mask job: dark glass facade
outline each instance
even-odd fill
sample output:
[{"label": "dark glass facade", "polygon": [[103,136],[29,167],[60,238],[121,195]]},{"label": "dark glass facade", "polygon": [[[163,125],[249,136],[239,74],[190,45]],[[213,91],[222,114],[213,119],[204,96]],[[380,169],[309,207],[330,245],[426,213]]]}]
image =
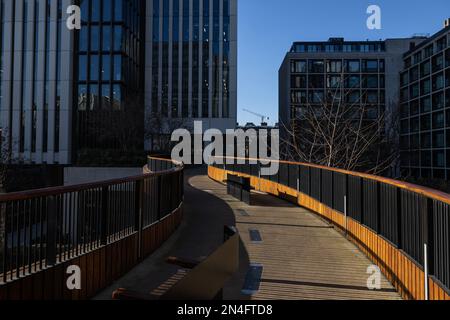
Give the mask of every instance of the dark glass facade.
[{"label": "dark glass facade", "polygon": [[[76,99],[74,111],[74,122],[76,130],[76,147],[75,158],[84,157],[92,152],[96,154],[102,154],[102,150],[142,150],[143,146],[143,71],[143,50],[144,24],[145,0],[81,0],[80,4],[82,12],[82,26],[77,39],[77,66]],[[135,130],[132,134],[129,130],[125,126],[134,126]]]},{"label": "dark glass facade", "polygon": [[419,47],[405,54],[404,61],[404,69],[401,74],[400,115],[401,168],[402,176],[416,178],[446,180],[450,179],[450,29],[448,27],[426,41]]},{"label": "dark glass facade", "polygon": [[[231,6],[231,0],[163,0],[152,2],[152,26],[153,40],[151,58],[152,73],[150,85],[152,94],[151,101],[151,108],[153,112],[169,118],[230,118],[230,78]],[[167,112],[167,104],[171,104],[171,114]],[[168,81],[170,75],[173,81]]]}]

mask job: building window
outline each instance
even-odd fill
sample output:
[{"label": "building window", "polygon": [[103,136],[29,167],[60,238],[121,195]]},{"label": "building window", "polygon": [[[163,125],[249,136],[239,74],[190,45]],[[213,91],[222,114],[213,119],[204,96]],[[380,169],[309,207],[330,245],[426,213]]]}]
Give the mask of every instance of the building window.
[{"label": "building window", "polygon": [[433,95],[433,110],[435,110],[442,109],[444,106],[444,93],[442,92],[440,92]]},{"label": "building window", "polygon": [[431,129],[431,115],[429,114],[425,115],[422,115],[421,118],[421,129],[422,131],[426,131]]},{"label": "building window", "polygon": [[322,91],[310,91],[309,94],[309,102],[311,103],[318,104],[322,104],[324,101],[324,92]]},{"label": "building window", "polygon": [[411,115],[416,115],[420,113],[420,104],[418,99],[414,100],[413,99],[410,103]]},{"label": "building window", "polygon": [[408,95],[409,91],[408,88],[405,88],[400,91],[400,98],[401,102],[403,102],[408,101],[409,93]]},{"label": "building window", "polygon": [[423,77],[429,75],[431,72],[431,63],[432,62],[428,61],[421,64],[421,77]]},{"label": "building window", "polygon": [[366,101],[364,102],[371,104],[377,104],[378,102],[378,91],[370,90],[366,92]]},{"label": "building window", "polygon": [[353,90],[348,93],[346,97],[348,99],[346,99],[348,103],[356,103],[360,102],[360,99],[361,95],[359,90]]},{"label": "building window", "polygon": [[420,130],[420,122],[419,117],[415,117],[410,119],[410,131],[413,132],[419,132]]},{"label": "building window", "polygon": [[309,72],[312,73],[324,73],[324,61],[322,60],[310,60],[309,63]]},{"label": "building window", "polygon": [[409,120],[402,120],[400,126],[401,132],[402,134],[406,134],[409,133]]},{"label": "building window", "polygon": [[[411,139],[410,137],[411,143],[411,149],[419,149],[420,147],[420,136],[419,134],[418,134],[411,135]],[[418,165],[418,161],[413,164],[413,163],[410,164],[415,166]],[[416,153],[412,153],[411,155],[412,159]]]},{"label": "building window", "polygon": [[360,76],[358,75],[353,75],[346,78],[345,84],[346,88],[359,88],[360,86]]},{"label": "building window", "polygon": [[429,133],[422,133],[421,136],[421,148],[428,149],[426,148],[431,148],[432,143],[431,138],[431,134]]},{"label": "building window", "polygon": [[418,53],[414,54],[413,59],[413,63],[416,64],[421,62],[422,58],[422,52],[416,52]]},{"label": "building window", "polygon": [[366,75],[364,76],[363,77],[363,87],[366,88],[378,88],[378,76],[376,75]]},{"label": "building window", "polygon": [[340,60],[331,60],[327,61],[327,72],[330,73],[341,73],[342,71],[342,61]]},{"label": "building window", "polygon": [[441,73],[433,76],[433,80],[432,84],[433,90],[434,91],[441,89],[444,87],[444,74]]},{"label": "building window", "polygon": [[432,62],[432,66],[433,72],[436,72],[442,69],[444,65],[443,55],[442,54],[436,55],[438,56],[433,57]]},{"label": "building window", "polygon": [[341,83],[341,76],[327,76],[327,87],[330,88],[336,88],[340,87]]},{"label": "building window", "polygon": [[419,67],[417,66],[415,67],[410,69],[410,76],[409,74],[410,82],[412,82],[417,81],[419,78]]},{"label": "building window", "polygon": [[292,76],[291,81],[291,88],[306,88],[306,76],[299,76],[295,75],[297,76]]},{"label": "building window", "polygon": [[429,96],[428,96],[421,99],[421,112],[427,112],[431,111],[432,105],[431,101],[431,97]]},{"label": "building window", "polygon": [[346,68],[347,72],[355,73],[360,72],[360,61],[358,60],[347,60],[346,63]]},{"label": "building window", "polygon": [[306,95],[306,91],[292,91],[291,96],[291,102],[295,104],[306,104],[307,102]]},{"label": "building window", "polygon": [[294,73],[306,73],[307,71],[307,65],[306,61],[302,60],[296,60],[291,62],[291,72]]},{"label": "building window", "polygon": [[403,72],[401,75],[401,86],[403,86],[407,85],[409,80],[407,79],[409,79],[408,76],[408,72]]},{"label": "building window", "polygon": [[422,151],[421,154],[421,166],[424,167],[431,167],[432,162],[431,159],[431,151]]},{"label": "building window", "polygon": [[309,75],[308,80],[310,89],[311,88],[315,88],[320,89],[324,88],[324,76],[322,75]]},{"label": "building window", "polygon": [[447,44],[447,36],[443,36],[443,37],[437,40],[436,44],[437,50],[438,52],[444,50],[446,48]]},{"label": "building window", "polygon": [[437,113],[433,113],[433,129],[439,129],[444,127],[445,120],[444,113],[445,112],[439,112]]},{"label": "building window", "polygon": [[421,83],[421,93],[422,95],[429,94],[431,91],[431,82],[429,78],[428,79],[422,80]]},{"label": "building window", "polygon": [[434,54],[434,50],[433,45],[429,45],[431,46],[426,47],[424,51],[425,57],[425,58],[429,58],[430,57]]},{"label": "building window", "polygon": [[406,103],[402,104],[401,103],[400,110],[400,116],[403,118],[407,118],[409,115],[409,105]]},{"label": "building window", "polygon": [[419,84],[417,83],[411,86],[410,87],[410,99],[413,99],[418,97],[419,95]]},{"label": "building window", "polygon": [[445,53],[446,65],[446,67],[449,67],[450,65],[450,49],[447,49]]},{"label": "building window", "polygon": [[445,151],[443,150],[433,151],[433,166],[439,168],[445,167]]},{"label": "building window", "polygon": [[412,62],[412,60],[410,56],[408,59],[407,57],[404,61],[404,65],[405,69],[409,68],[411,66]]},{"label": "building window", "polygon": [[442,129],[442,131],[433,132],[433,148],[444,148],[445,146],[445,133]]},{"label": "building window", "polygon": [[372,73],[374,72],[378,72],[378,60],[363,60],[362,65],[363,66],[362,69],[363,72],[368,72]]}]

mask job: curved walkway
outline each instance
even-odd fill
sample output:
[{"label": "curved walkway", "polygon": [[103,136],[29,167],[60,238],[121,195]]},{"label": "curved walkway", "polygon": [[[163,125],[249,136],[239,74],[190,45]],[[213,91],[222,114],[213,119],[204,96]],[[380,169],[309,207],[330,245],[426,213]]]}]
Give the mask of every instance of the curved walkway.
[{"label": "curved walkway", "polygon": [[[317,216],[307,210],[292,205],[284,201],[265,194],[256,193],[252,194],[252,207],[240,202],[226,194],[226,187],[209,179],[203,170],[194,169],[186,171],[185,220],[181,227],[176,233],[162,248],[120,280],[97,296],[97,299],[110,299],[112,291],[119,287],[123,287],[144,293],[160,294],[184,274],[184,270],[165,264],[164,259],[168,256],[177,256],[189,258],[200,258],[208,255],[221,244],[223,235],[223,225],[236,225],[240,233],[242,241],[241,246],[240,270],[225,288],[224,293],[225,299],[316,299],[400,299],[399,295],[388,281],[382,275],[381,290],[374,291],[367,289],[367,268],[372,265],[368,258],[351,243],[339,232]],[[250,263],[255,263],[264,266],[259,290],[249,297],[241,294]],[[262,238],[261,242],[252,242],[249,230],[257,230]]]}]

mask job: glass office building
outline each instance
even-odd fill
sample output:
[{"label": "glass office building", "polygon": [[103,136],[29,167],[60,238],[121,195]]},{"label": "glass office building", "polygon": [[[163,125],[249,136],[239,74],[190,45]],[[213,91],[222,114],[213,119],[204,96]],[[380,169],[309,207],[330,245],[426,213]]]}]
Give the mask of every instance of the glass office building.
[{"label": "glass office building", "polygon": [[[145,34],[144,25],[145,0],[80,0],[80,5],[82,16],[82,26],[75,39],[75,76],[76,102],[74,112],[73,149],[75,162],[82,162],[84,157],[98,156],[108,150],[115,151],[129,149],[143,150],[143,87],[144,79],[142,70],[144,53],[143,39]],[[123,136],[128,133],[127,137]]]},{"label": "glass office building", "polygon": [[[196,119],[203,120],[205,129],[211,127],[222,129],[234,128],[236,124],[236,95],[237,77],[236,22],[237,0],[56,0],[0,0],[0,47],[1,51],[0,126],[5,147],[10,150],[13,160],[26,163],[69,164],[83,163],[94,155],[134,149],[142,151],[144,147],[145,125],[150,117],[160,117],[169,124],[177,119],[184,123]],[[81,7],[81,30],[70,30],[66,27],[67,9],[73,3]]]},{"label": "glass office building", "polygon": [[64,26],[63,16],[66,8],[71,4],[71,0],[1,0],[0,12],[1,88],[0,120],[2,132],[3,150],[9,150],[13,160],[34,163],[70,163],[70,135],[71,107],[72,87],[71,74],[72,70],[71,47],[72,34]]},{"label": "glass office building", "polygon": [[151,37],[147,37],[146,52],[146,109],[149,114],[161,116],[164,120],[169,122],[173,119],[178,119],[179,123],[189,127],[193,120],[203,120],[204,130],[211,127],[223,130],[236,127],[237,99],[236,95],[237,77],[236,62],[237,58],[236,35],[237,0],[161,0],[152,2],[152,6],[147,6],[147,31],[151,30]]},{"label": "glass office building", "polygon": [[400,124],[401,144],[401,169],[403,177],[446,180],[450,179],[450,27],[446,27],[412,50],[404,54],[404,68],[401,74],[401,120]]}]

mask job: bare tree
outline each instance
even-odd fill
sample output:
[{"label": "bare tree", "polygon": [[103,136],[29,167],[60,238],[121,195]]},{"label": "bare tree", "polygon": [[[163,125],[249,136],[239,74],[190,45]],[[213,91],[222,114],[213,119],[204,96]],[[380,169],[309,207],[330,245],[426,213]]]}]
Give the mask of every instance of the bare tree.
[{"label": "bare tree", "polygon": [[[145,119],[145,139],[150,142],[151,152],[169,155],[171,152],[173,145],[171,141],[171,136],[174,131],[178,129],[185,129],[191,131],[193,130],[192,125],[188,118],[182,118],[176,117],[170,118],[164,115],[159,111],[153,110],[148,113]],[[160,107],[159,110],[163,110]]]},{"label": "bare tree", "polygon": [[1,128],[0,131],[0,193],[6,192],[7,182],[10,177],[8,174],[10,170],[11,165],[16,164],[20,162],[19,158],[14,157],[11,149],[15,146],[17,146],[17,141],[13,140],[10,146],[9,139],[9,130],[6,128]]},{"label": "bare tree", "polygon": [[340,80],[330,89],[323,96],[313,93],[309,99],[303,97],[300,106],[291,115],[290,123],[280,123],[282,134],[281,140],[283,157],[289,160],[311,163],[354,171],[362,171],[374,174],[386,174],[387,171],[396,172],[398,156],[398,137],[396,133],[398,108],[393,104],[381,107],[378,101],[378,91],[371,91],[367,89],[354,88],[346,89],[344,84],[345,80],[341,75]]}]

